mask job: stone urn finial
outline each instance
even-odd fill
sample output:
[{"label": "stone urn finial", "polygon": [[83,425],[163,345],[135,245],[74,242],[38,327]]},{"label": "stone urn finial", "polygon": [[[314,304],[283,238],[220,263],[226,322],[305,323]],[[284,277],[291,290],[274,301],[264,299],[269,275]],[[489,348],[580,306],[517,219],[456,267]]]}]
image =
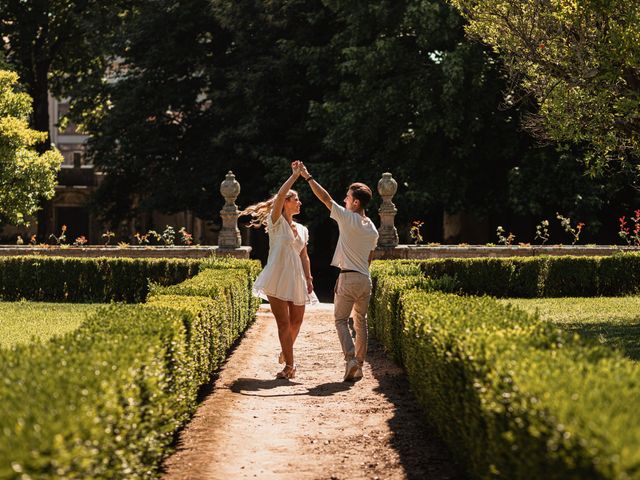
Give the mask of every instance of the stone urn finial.
[{"label": "stone urn finial", "polygon": [[399,242],[397,231],[394,221],[397,210],[391,199],[395,194],[397,190],[397,183],[390,172],[384,172],[378,184],[378,191],[383,200],[379,209],[379,213],[381,220],[381,224],[379,234],[378,247],[387,248],[392,248],[397,246]]},{"label": "stone urn finial", "polygon": [[219,248],[233,249],[241,247],[241,236],[237,225],[237,221],[239,216],[239,211],[235,202],[240,192],[240,186],[231,170],[226,175],[225,179],[221,184],[220,191],[225,200],[225,204],[220,212],[223,224],[218,239],[218,244]]},{"label": "stone urn finial", "polygon": [[231,169],[226,175],[225,180],[221,184],[220,191],[222,195],[225,199],[225,208],[229,207],[233,208],[237,210],[237,206],[235,205],[235,201],[240,193],[240,185],[237,181]]}]

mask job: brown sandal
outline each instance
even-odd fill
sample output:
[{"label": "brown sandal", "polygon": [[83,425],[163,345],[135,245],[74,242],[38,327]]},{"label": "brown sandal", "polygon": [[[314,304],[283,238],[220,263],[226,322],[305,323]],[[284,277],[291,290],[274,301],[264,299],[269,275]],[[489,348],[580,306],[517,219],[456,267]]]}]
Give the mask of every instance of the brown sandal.
[{"label": "brown sandal", "polygon": [[276,378],[281,379],[291,379],[295,378],[296,370],[296,366],[294,365],[286,365],[284,369],[276,374]]}]

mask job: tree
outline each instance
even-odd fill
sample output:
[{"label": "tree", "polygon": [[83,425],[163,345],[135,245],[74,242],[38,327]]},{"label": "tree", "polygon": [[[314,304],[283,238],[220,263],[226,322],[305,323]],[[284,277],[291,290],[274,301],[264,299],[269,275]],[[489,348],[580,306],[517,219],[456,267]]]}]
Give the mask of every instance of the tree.
[{"label": "tree", "polygon": [[463,21],[455,9],[438,0],[406,0],[395,2],[329,2],[342,25],[327,47],[335,58],[336,87],[311,106],[312,117],[310,124],[322,133],[325,158],[338,157],[334,167],[338,178],[362,178],[374,186],[383,171],[390,170],[400,182],[397,197],[400,222],[407,222],[417,215],[434,214],[444,209],[450,212],[466,211],[480,216],[505,209],[507,204],[507,171],[530,153],[532,141],[518,127],[521,111],[528,107],[524,104],[508,110],[501,108],[502,91],[507,86],[501,63],[486,47],[464,40]]},{"label": "tree", "polygon": [[[449,0],[468,19],[467,32],[491,46],[502,57],[515,83],[534,95],[539,103],[539,111],[529,118],[527,127],[535,133],[557,141],[588,145],[587,165],[592,173],[630,163],[636,166],[636,175],[640,174],[640,168],[637,164],[640,154],[640,42],[640,3],[626,0],[586,0],[578,2],[571,0]],[[513,95],[507,101],[514,102]]]},{"label": "tree", "polygon": [[107,175],[96,196],[96,203],[106,218],[114,222],[135,214],[156,209],[168,212],[190,210],[202,218],[215,219],[220,200],[219,185],[228,170],[232,168],[242,185],[244,202],[267,196],[279,180],[291,158],[309,156],[319,142],[305,125],[310,98],[321,98],[317,86],[310,84],[297,56],[306,43],[321,40],[328,23],[324,16],[327,12],[317,0],[263,2],[258,0],[226,1],[191,0],[179,2],[156,0],[141,3],[139,9],[126,20],[118,53],[119,63],[101,94],[107,107],[85,117],[85,127],[92,136],[89,145],[91,158]]},{"label": "tree", "polygon": [[53,197],[56,183],[56,173],[59,169],[63,159],[62,155],[56,150],[50,150],[39,155],[32,147],[47,138],[47,132],[38,132],[28,127],[28,120],[32,111],[31,98],[25,93],[16,92],[18,85],[18,75],[14,72],[0,69],[0,216],[3,221],[18,225],[23,223],[39,209],[39,203],[42,198],[48,199]]},{"label": "tree", "polygon": [[[143,0],[124,21],[115,55],[120,59],[95,95],[88,90],[85,98],[100,97],[103,109],[87,109],[84,124],[91,135],[90,152],[95,163],[107,173],[96,198],[101,212],[113,222],[153,209],[172,212],[189,209],[202,218],[215,219],[220,203],[218,188],[227,170],[233,169],[242,185],[240,206],[265,198],[286,175],[290,159],[302,158],[339,201],[350,180],[364,181],[374,188],[383,172],[389,169],[399,182],[397,222],[401,224],[428,214],[440,219],[442,210],[480,215],[503,214],[513,208],[509,198],[512,177],[522,184],[536,171],[524,167],[518,176],[508,174],[513,168],[540,160],[552,164],[559,156],[552,148],[538,149],[535,141],[520,129],[521,117],[534,110],[536,103],[523,101],[504,109],[503,93],[509,86],[501,59],[488,48],[465,38],[463,19],[453,7],[440,0],[357,1],[317,0],[238,0],[186,0],[178,4],[169,0]],[[302,185],[300,189],[307,223],[317,227],[327,215]],[[563,181],[548,170],[549,176],[536,176],[536,181],[550,186]],[[524,214],[534,202],[526,198],[517,200],[518,212]],[[573,162],[575,158],[566,156],[563,163]]]},{"label": "tree", "polygon": [[[20,75],[28,93],[33,99],[33,113],[31,126],[40,131],[49,132],[48,95],[50,91],[58,97],[82,97],[82,92],[91,89],[95,94],[113,57],[109,55],[113,41],[118,37],[118,27],[127,14],[127,9],[135,4],[134,0],[121,0],[106,2],[95,0],[60,0],[40,1],[0,0],[0,36],[7,60]],[[49,140],[47,135],[38,146],[39,151],[44,152],[49,148]],[[100,100],[100,96],[94,96],[93,106]]]}]

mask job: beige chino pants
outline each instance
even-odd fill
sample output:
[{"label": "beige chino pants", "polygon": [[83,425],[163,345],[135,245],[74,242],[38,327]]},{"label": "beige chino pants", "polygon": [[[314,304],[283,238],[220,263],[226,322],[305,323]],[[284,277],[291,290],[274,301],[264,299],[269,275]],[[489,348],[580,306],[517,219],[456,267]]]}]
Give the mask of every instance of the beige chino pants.
[{"label": "beige chino pants", "polygon": [[[372,286],[370,278],[366,275],[358,272],[347,272],[339,275],[334,292],[334,313],[336,329],[346,361],[355,357],[362,367],[367,352],[368,332],[366,316],[370,299]],[[348,320],[353,311],[354,328],[356,333],[355,346],[349,330]]]}]

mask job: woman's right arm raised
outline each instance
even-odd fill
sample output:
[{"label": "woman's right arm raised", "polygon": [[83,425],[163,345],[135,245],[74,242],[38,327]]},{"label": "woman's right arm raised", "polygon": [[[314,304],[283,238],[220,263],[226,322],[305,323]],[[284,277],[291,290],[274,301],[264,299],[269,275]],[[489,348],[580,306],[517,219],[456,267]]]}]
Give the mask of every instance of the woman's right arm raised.
[{"label": "woman's right arm raised", "polygon": [[290,177],[286,180],[277,193],[272,207],[271,216],[272,223],[275,223],[281,217],[282,210],[287,194],[300,175],[299,166],[299,161],[297,160],[291,163],[292,173]]}]

